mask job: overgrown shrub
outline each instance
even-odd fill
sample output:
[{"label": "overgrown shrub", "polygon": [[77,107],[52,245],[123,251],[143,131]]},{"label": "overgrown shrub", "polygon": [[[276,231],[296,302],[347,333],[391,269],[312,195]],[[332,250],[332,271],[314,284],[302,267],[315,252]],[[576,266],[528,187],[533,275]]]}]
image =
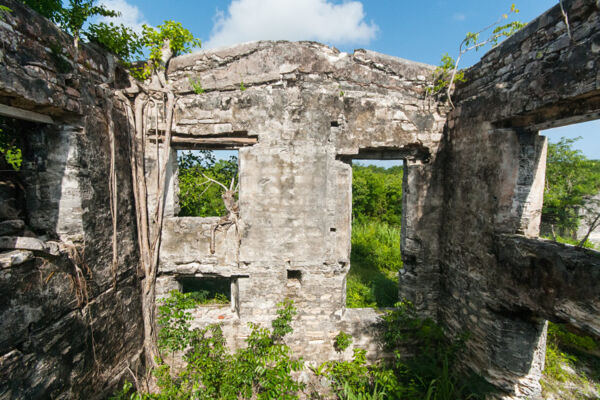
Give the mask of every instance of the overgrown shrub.
[{"label": "overgrown shrub", "polygon": [[286,300],[278,305],[277,317],[272,322],[272,330],[267,329],[256,324],[249,324],[251,332],[246,341],[247,347],[232,353],[228,350],[221,326],[215,323],[202,329],[190,329],[191,314],[188,310],[196,306],[197,302],[190,293],[183,294],[173,290],[168,298],[164,299],[159,309],[159,347],[162,352],[185,351],[183,358],[186,367],[177,374],[173,374],[168,365],[159,360],[159,368],[154,371],[161,392],[154,394],[142,394],[135,392],[129,383],[112,399],[199,399],[203,400],[252,398],[259,399],[296,399],[303,385],[292,377],[292,372],[301,370],[304,366],[302,360],[293,358],[289,347],[281,343],[281,339],[291,331],[291,321],[296,312],[292,300]]}]

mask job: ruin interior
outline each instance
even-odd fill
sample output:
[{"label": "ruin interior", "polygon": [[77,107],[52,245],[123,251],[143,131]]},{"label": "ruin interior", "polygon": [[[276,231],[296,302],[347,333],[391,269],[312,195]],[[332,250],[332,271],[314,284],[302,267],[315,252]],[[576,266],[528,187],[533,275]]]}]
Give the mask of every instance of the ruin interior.
[{"label": "ruin interior", "polygon": [[[306,360],[321,361],[352,356],[351,349],[337,354],[330,343],[342,328],[374,359],[380,354],[373,338],[376,310],[345,308],[345,279],[350,267],[351,191],[351,160],[365,158],[402,159],[405,168],[401,249],[404,266],[400,276],[399,297],[412,301],[421,315],[435,318],[452,334],[466,329],[471,333],[463,362],[505,393],[503,398],[525,399],[539,395],[547,320],[563,322],[600,337],[600,259],[597,253],[538,239],[544,180],[547,140],[537,132],[548,127],[600,118],[600,2],[593,0],[565,0],[572,36],[568,36],[558,4],[481,58],[480,62],[466,71],[466,83],[459,84],[453,97],[454,106],[426,94],[435,67],[364,50],[348,54],[314,42],[257,42],[176,57],[169,62],[167,74],[177,92],[172,141],[164,144],[164,123],[150,119],[147,130],[146,177],[149,204],[156,203],[159,158],[169,157],[166,201],[156,296],[207,279],[221,279],[229,288],[230,305],[195,309],[195,326],[221,321],[232,347],[248,334],[247,322],[265,323],[273,319],[276,303],[289,296],[299,309],[288,344]],[[126,84],[125,71],[107,54],[92,45],[81,46],[76,62],[63,55],[73,53],[71,38],[51,23],[15,1],[6,0],[13,12],[0,22],[0,114],[19,120],[25,146],[22,174],[25,200],[8,180],[1,182],[0,263],[0,398],[103,398],[122,378],[127,368],[140,368],[144,332],[141,311],[141,289],[130,158],[129,117],[124,107],[107,101],[106,90]],[[219,217],[178,217],[176,150],[201,148],[239,150],[239,221],[228,229],[211,232]],[[116,196],[117,268],[113,268],[111,192]],[[206,93],[196,95],[189,81],[199,79]],[[117,191],[109,189],[112,158]],[[60,43],[65,54],[55,53],[51,40]],[[114,136],[109,135],[109,119],[114,122]],[[241,78],[248,90],[240,90]]]}]

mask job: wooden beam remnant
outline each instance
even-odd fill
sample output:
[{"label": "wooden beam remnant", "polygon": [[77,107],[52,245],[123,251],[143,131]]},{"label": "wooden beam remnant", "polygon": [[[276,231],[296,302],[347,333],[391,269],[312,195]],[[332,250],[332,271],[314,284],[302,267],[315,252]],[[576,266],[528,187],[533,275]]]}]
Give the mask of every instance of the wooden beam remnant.
[{"label": "wooden beam remnant", "polygon": [[0,116],[4,116],[6,117],[29,121],[33,122],[49,124],[54,124],[53,120],[50,116],[10,106],[0,104]]},{"label": "wooden beam remnant", "polygon": [[172,144],[178,144],[203,145],[220,146],[237,147],[252,146],[258,142],[258,138],[248,137],[209,137],[205,138],[195,137],[194,138],[177,136],[173,136],[171,140]]}]

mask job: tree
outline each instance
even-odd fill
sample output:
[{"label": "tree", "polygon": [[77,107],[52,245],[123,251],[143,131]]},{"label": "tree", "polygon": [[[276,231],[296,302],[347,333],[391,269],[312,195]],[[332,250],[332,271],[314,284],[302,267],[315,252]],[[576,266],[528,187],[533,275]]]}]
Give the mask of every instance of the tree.
[{"label": "tree", "polygon": [[179,194],[180,216],[197,216],[201,217],[214,216],[224,216],[227,212],[222,198],[223,188],[219,185],[214,183],[214,181],[220,182],[227,187],[236,179],[238,171],[237,157],[233,156],[228,160],[216,160],[212,151],[201,150],[196,152],[184,152],[178,156]]},{"label": "tree", "polygon": [[542,223],[550,227],[551,233],[554,240],[560,235],[575,238],[575,234],[581,218],[580,209],[586,206],[586,200],[600,192],[600,162],[589,160],[578,150],[573,149],[571,145],[581,138],[569,139],[562,137],[558,143],[549,143],[548,148],[544,201],[542,213]]}]

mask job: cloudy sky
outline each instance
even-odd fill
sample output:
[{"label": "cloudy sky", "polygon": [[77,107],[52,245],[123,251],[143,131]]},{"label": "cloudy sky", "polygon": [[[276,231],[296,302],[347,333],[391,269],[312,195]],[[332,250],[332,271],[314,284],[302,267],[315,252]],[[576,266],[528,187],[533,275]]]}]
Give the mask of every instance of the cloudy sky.
[{"label": "cloudy sky", "polygon": [[[365,48],[395,56],[431,64],[438,64],[442,54],[447,53],[456,56],[460,42],[468,31],[476,31],[493,22],[510,9],[513,0],[423,0],[419,1],[397,0],[177,0],[101,0],[105,5],[122,12],[121,22],[139,29],[143,23],[157,25],[168,19],[179,21],[197,37],[202,38],[202,48],[207,49],[260,39],[315,40],[349,52],[356,48]],[[572,137],[582,135],[583,139],[578,142],[578,147],[590,158],[600,159],[600,122],[571,126],[547,133],[551,140],[557,140],[562,136]],[[517,5],[521,12],[516,17],[523,22],[529,21],[556,4],[558,0],[518,0]],[[476,62],[484,52],[474,52],[465,56],[462,66],[469,66]]]}]

